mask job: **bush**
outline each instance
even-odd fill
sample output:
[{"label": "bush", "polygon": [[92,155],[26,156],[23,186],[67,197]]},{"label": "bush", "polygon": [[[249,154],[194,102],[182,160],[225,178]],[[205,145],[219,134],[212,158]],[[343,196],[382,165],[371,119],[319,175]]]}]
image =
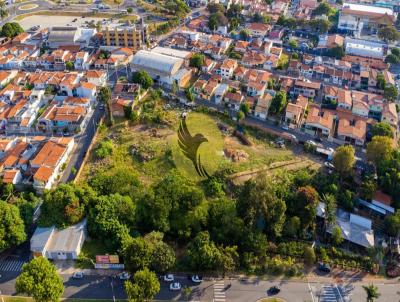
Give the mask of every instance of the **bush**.
[{"label": "bush", "polygon": [[113,151],[113,145],[111,141],[112,140],[107,139],[107,140],[102,141],[98,146],[95,151],[95,154],[96,158],[101,159],[103,159],[111,155]]}]

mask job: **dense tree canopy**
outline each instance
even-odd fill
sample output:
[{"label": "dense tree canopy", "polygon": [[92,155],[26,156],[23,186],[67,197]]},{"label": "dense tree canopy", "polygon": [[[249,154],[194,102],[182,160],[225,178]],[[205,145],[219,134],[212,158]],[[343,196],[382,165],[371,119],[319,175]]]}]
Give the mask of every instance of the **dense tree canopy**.
[{"label": "dense tree canopy", "polygon": [[48,226],[55,225],[59,227],[63,227],[69,225],[74,224],[82,220],[86,213],[86,208],[94,199],[96,195],[92,189],[88,187],[83,187],[70,184],[60,184],[58,187],[46,192],[43,197],[43,203],[41,209],[41,217],[39,223],[44,226]]},{"label": "dense tree canopy", "polygon": [[392,127],[388,123],[384,122],[379,122],[373,125],[371,130],[372,136],[386,136],[392,138],[394,137],[394,135]]},{"label": "dense tree canopy", "polygon": [[269,110],[272,114],[278,114],[282,112],[286,107],[287,103],[286,92],[282,91],[280,91],[276,93],[276,94],[273,98]]},{"label": "dense tree canopy", "polygon": [[149,301],[153,300],[154,296],[160,291],[160,284],[157,277],[155,273],[150,271],[146,268],[136,272],[133,277],[133,281],[125,281],[125,288],[129,301],[136,302],[142,302]]},{"label": "dense tree canopy", "polygon": [[275,189],[276,185],[272,179],[264,176],[265,177],[259,177],[255,182],[254,180],[246,182],[240,193],[238,201],[238,211],[247,226],[262,229],[269,235],[276,237],[280,237],[285,220],[286,203],[280,198],[279,198]]},{"label": "dense tree canopy", "polygon": [[352,171],[355,161],[355,152],[354,148],[350,145],[346,145],[336,148],[333,159],[333,164],[335,168],[342,177],[346,175]]},{"label": "dense tree canopy", "polygon": [[55,266],[49,262],[45,257],[38,257],[33,259],[30,263],[25,264],[22,268],[22,272],[16,280],[15,286],[17,293],[22,293],[32,297],[37,301],[46,302],[58,302],[64,292],[63,279],[57,274]]},{"label": "dense tree canopy", "polygon": [[24,224],[23,220],[21,218],[19,209],[14,205],[12,205],[0,200],[0,251],[1,251],[12,246],[18,245],[26,240],[26,236]]},{"label": "dense tree canopy", "polygon": [[199,69],[203,66],[205,58],[204,55],[196,53],[190,59],[190,65],[191,67],[195,67]]},{"label": "dense tree canopy", "polygon": [[384,136],[374,136],[371,142],[367,144],[367,159],[377,165],[380,161],[388,159],[393,149],[392,143],[392,139],[390,137]]},{"label": "dense tree canopy", "polygon": [[24,32],[23,28],[16,22],[12,22],[8,23],[5,23],[2,28],[1,31],[1,35],[5,37],[12,38]]},{"label": "dense tree canopy", "polygon": [[147,89],[151,87],[153,84],[153,80],[147,72],[143,70],[139,71],[137,71],[133,73],[132,77],[132,81],[135,83],[140,84],[143,89]]}]

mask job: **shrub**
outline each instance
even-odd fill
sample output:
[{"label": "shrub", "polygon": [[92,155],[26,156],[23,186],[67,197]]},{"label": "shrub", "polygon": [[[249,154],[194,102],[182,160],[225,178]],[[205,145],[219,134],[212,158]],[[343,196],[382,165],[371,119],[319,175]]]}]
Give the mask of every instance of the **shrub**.
[{"label": "shrub", "polygon": [[96,158],[101,159],[103,159],[112,154],[113,150],[113,145],[111,141],[112,140],[107,139],[107,140],[102,141],[98,146],[95,151],[95,154]]}]

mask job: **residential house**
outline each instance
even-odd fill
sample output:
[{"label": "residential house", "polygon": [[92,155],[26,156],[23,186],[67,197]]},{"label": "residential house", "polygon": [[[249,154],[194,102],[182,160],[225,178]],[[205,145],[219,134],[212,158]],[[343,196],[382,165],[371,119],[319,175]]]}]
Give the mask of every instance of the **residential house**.
[{"label": "residential house", "polygon": [[361,119],[353,119],[353,120],[345,118],[340,118],[338,124],[337,135],[338,139],[346,143],[355,144],[353,145],[363,146],[365,142],[366,135],[367,129],[366,122]]},{"label": "residential house", "polygon": [[309,98],[315,98],[318,94],[318,93],[321,88],[321,84],[317,82],[307,81],[301,80],[297,80],[295,81],[294,90],[294,94],[297,95],[302,95]]},{"label": "residential house", "polygon": [[334,119],[335,119],[334,115],[329,111],[325,111],[315,106],[312,106],[309,111],[304,127],[305,132],[319,137],[331,137],[333,134]]}]

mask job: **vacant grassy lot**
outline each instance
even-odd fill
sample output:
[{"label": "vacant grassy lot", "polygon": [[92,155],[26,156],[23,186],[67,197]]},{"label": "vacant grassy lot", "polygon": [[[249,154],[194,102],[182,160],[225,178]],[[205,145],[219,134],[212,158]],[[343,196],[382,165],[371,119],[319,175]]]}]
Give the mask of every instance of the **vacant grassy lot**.
[{"label": "vacant grassy lot", "polygon": [[[183,173],[193,178],[200,180],[190,160],[184,156],[178,145],[177,132],[182,111],[178,109],[162,109],[164,122],[161,126],[149,123],[140,123],[134,125],[122,118],[117,120],[111,128],[103,127],[97,138],[97,143],[105,139],[110,139],[113,143],[113,151],[112,155],[102,160],[96,159],[92,151],[90,159],[84,168],[81,178],[86,179],[98,172],[119,167],[130,167],[139,172],[139,176],[142,182],[149,185],[159,180],[171,169],[177,167]],[[191,135],[202,134],[208,141],[200,145],[199,152],[204,166],[210,174],[220,169],[230,169],[235,173],[268,166],[275,162],[291,161],[294,157],[294,153],[290,150],[273,147],[267,139],[257,139],[251,135],[247,136],[252,145],[245,145],[236,137],[232,135],[233,128],[223,125],[218,118],[205,113],[191,112],[186,119],[188,128]],[[95,144],[93,150],[97,149]]]}]

